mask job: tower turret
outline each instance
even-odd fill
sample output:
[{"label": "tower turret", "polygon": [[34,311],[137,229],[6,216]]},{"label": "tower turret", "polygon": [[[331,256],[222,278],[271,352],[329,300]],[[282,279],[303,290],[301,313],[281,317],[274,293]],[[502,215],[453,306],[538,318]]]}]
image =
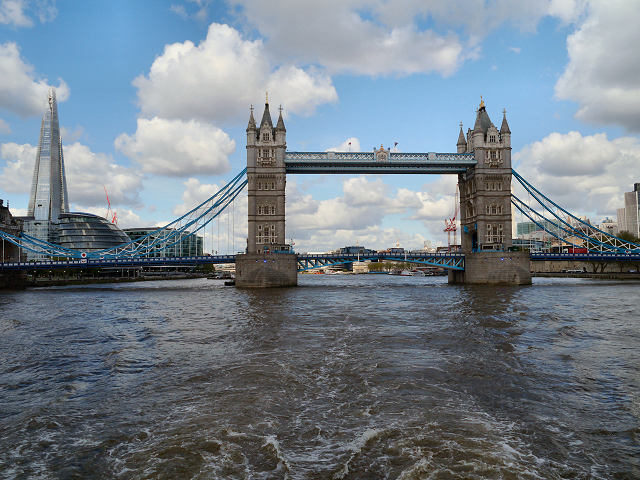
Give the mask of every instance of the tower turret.
[{"label": "tower turret", "polygon": [[467,149],[467,144],[464,133],[462,129],[462,121],[460,124],[460,131],[458,140],[457,145],[457,153],[465,153]]}]

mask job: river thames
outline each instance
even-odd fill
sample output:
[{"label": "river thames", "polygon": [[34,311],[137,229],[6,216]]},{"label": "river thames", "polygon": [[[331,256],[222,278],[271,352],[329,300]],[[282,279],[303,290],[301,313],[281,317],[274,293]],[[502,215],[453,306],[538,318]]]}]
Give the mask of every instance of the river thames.
[{"label": "river thames", "polygon": [[534,278],[532,287],[454,287],[440,277],[300,275],[297,289],[241,290],[225,286],[220,281],[200,279],[51,288],[0,293],[0,477],[8,479],[545,479],[640,479],[640,282]]}]

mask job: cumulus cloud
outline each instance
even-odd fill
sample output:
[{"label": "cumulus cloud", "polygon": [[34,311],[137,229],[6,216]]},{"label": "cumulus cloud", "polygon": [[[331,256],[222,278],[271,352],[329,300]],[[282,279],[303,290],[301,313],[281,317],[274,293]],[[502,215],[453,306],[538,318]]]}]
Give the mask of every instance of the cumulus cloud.
[{"label": "cumulus cloud", "polygon": [[[623,137],[610,141],[604,133],[584,137],[577,131],[562,135],[555,132],[540,141],[526,146],[514,155],[515,170],[549,198],[575,215],[594,214],[615,217],[616,210],[624,205],[623,193],[632,189],[640,169],[640,139],[631,137]],[[522,199],[527,197],[519,187],[515,193]]]},{"label": "cumulus cloud", "polygon": [[637,14],[640,5],[638,1],[614,0],[607,2],[595,1],[589,2],[587,14],[577,30],[567,38],[569,61],[563,74],[556,84],[555,88],[558,99],[577,101],[579,106],[576,116],[579,120],[600,125],[612,124],[624,127],[629,132],[640,132],[640,80],[638,76],[640,69],[640,51],[637,47],[640,29],[640,18]]},{"label": "cumulus cloud", "polygon": [[[47,92],[50,87],[46,79],[37,79],[34,67],[24,62],[20,55],[19,49],[16,43],[8,42],[0,46],[0,107],[24,117],[43,114]],[[64,102],[69,96],[69,88],[63,80],[59,79],[60,84],[56,89],[57,102]]]},{"label": "cumulus cloud", "polygon": [[318,64],[332,73],[343,72],[358,74],[378,75],[438,72],[448,76],[454,73],[464,59],[471,55],[471,50],[466,48],[457,35],[451,32],[439,34],[431,30],[419,30],[412,18],[402,22],[392,22],[385,18],[386,25],[379,21],[382,17],[391,17],[382,11],[384,2],[330,0],[318,8],[317,3],[304,1],[258,2],[237,1],[232,3],[242,6],[244,15],[268,40],[269,48],[283,58],[292,58],[296,62]]},{"label": "cumulus cloud", "polygon": [[[355,244],[356,239],[360,239],[360,244],[375,248],[384,248],[392,245],[401,237],[406,247],[414,249],[424,246],[426,236],[414,231],[406,231],[408,221],[418,221],[435,244],[444,243],[446,237],[442,232],[445,217],[453,212],[455,180],[444,180],[449,189],[443,187],[440,182],[424,186],[422,191],[415,192],[405,188],[396,189],[384,183],[382,178],[370,176],[361,176],[344,180],[342,184],[342,196],[321,200],[317,200],[301,191],[295,178],[287,181],[287,228],[299,242],[300,247],[305,251],[326,251],[341,245]],[[396,223],[398,228],[384,228],[383,224],[390,222]],[[443,189],[452,193],[450,196],[436,193]]]},{"label": "cumulus cloud", "polygon": [[339,146],[327,149],[326,151],[343,152],[361,152],[361,148],[359,140],[355,137],[351,137],[346,140],[341,144]]},{"label": "cumulus cloud", "polygon": [[182,216],[208,199],[220,191],[221,187],[216,184],[203,184],[197,179],[191,178],[183,183],[185,190],[182,196],[183,203],[174,207],[172,211],[175,216]]},{"label": "cumulus cloud", "polygon": [[[70,145],[63,146],[65,162],[65,168],[69,196],[72,203],[89,207],[106,205],[106,200],[103,185],[106,186],[112,204],[139,206],[142,204],[138,194],[142,189],[141,177],[132,170],[115,164],[110,156],[100,153],[93,153],[88,147],[76,142]],[[0,187],[8,193],[23,194],[28,194],[30,190],[37,148],[29,144],[20,145],[13,143],[0,144],[0,157],[6,161],[0,180]]]},{"label": "cumulus cloud", "polygon": [[165,118],[187,120],[195,118],[207,121],[223,121],[237,117],[240,112],[246,112],[248,106],[264,96],[264,91],[269,91],[272,98],[286,99],[286,113],[310,114],[318,105],[336,101],[337,95],[329,77],[311,68],[306,71],[291,65],[274,63],[261,40],[249,41],[242,38],[239,32],[228,26],[214,23],[209,28],[207,36],[198,46],[189,41],[165,46],[164,53],[155,59],[147,76],[141,75],[134,80],[133,85],[138,88],[138,102],[143,115],[148,117],[155,115]]},{"label": "cumulus cloud", "polygon": [[37,147],[27,144],[20,145],[15,143],[7,143],[0,145],[0,158],[6,160],[0,180],[0,187],[8,193],[17,194],[28,194],[30,191],[31,181],[37,149]]},{"label": "cumulus cloud", "polygon": [[295,63],[319,65],[331,74],[336,72],[380,76],[399,76],[417,73],[436,73],[446,76],[454,74],[467,59],[478,59],[481,54],[480,42],[489,33],[504,24],[512,25],[524,31],[534,31],[541,18],[552,14],[566,23],[574,22],[584,10],[584,0],[532,0],[525,2],[517,0],[506,0],[498,2],[470,2],[466,0],[452,0],[445,2],[427,2],[420,0],[326,0],[319,9],[316,2],[295,0],[263,1],[229,0],[267,40],[268,47],[281,59],[290,59]]},{"label": "cumulus cloud", "polygon": [[106,199],[103,184],[107,190],[112,205],[127,205],[137,207],[141,207],[143,203],[138,195],[143,187],[140,174],[132,169],[116,164],[111,156],[103,153],[94,153],[85,145],[76,142],[69,145],[63,146],[68,190],[70,201],[76,204],[91,206],[105,205]]},{"label": "cumulus cloud", "polygon": [[186,122],[179,120],[168,120],[156,117],[150,120],[138,119],[136,133],[131,136],[123,133],[115,139],[115,149],[120,151],[141,166],[143,172],[154,174],[179,177],[201,174],[221,174],[230,171],[228,156],[235,152],[235,142],[223,131],[206,123],[192,120]]},{"label": "cumulus cloud", "polygon": [[[205,251],[225,253],[234,253],[245,249],[247,232],[247,213],[248,203],[246,191],[240,193],[232,203],[219,215],[211,222],[198,231],[198,235],[204,236],[204,247]],[[191,178],[182,183],[185,187],[182,197],[183,203],[173,207],[172,214],[178,217],[184,215],[216,194],[225,185],[209,184],[203,184],[197,179]]]}]

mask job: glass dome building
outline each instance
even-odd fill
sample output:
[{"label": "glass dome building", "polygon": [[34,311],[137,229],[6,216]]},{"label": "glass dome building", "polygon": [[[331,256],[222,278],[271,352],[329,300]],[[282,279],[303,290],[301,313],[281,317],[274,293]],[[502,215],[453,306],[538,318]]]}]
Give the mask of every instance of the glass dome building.
[{"label": "glass dome building", "polygon": [[87,252],[93,252],[110,248],[132,241],[125,233],[114,224],[102,217],[88,213],[77,213],[64,213],[59,215],[58,234],[58,242],[61,247]]}]

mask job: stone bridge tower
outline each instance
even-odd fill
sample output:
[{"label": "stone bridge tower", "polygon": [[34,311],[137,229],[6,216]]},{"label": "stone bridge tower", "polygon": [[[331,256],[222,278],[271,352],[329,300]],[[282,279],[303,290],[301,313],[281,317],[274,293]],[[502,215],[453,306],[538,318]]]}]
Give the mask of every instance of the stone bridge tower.
[{"label": "stone bridge tower", "polygon": [[503,118],[500,130],[491,122],[483,101],[481,101],[473,130],[469,129],[466,140],[461,127],[457,146],[458,153],[474,153],[477,165],[459,176],[461,237],[461,246],[464,253],[483,250],[506,251],[512,246],[511,186],[511,134],[506,118],[506,111],[503,111]]},{"label": "stone bridge tower", "polygon": [[252,106],[247,131],[248,228],[247,246],[246,253],[236,255],[236,277],[235,282],[237,287],[284,287],[297,285],[297,257],[286,242],[285,233],[285,198],[286,176],[285,156],[286,148],[286,131],[281,110],[275,129],[273,125],[267,98],[260,126],[256,125]]},{"label": "stone bridge tower", "polygon": [[511,134],[504,109],[501,127],[499,131],[491,121],[481,98],[473,129],[468,130],[466,139],[461,126],[457,144],[457,153],[475,153],[476,166],[459,175],[458,183],[460,196],[461,249],[465,256],[465,272],[450,271],[450,283],[486,283],[531,284],[529,252],[512,252],[511,174]]},{"label": "stone bridge tower", "polygon": [[286,148],[286,133],[281,108],[277,124],[274,129],[267,99],[260,126],[256,126],[252,107],[247,132],[247,168],[248,190],[248,238],[247,253],[260,253],[289,250],[285,237],[285,203],[286,169],[284,160]]}]

